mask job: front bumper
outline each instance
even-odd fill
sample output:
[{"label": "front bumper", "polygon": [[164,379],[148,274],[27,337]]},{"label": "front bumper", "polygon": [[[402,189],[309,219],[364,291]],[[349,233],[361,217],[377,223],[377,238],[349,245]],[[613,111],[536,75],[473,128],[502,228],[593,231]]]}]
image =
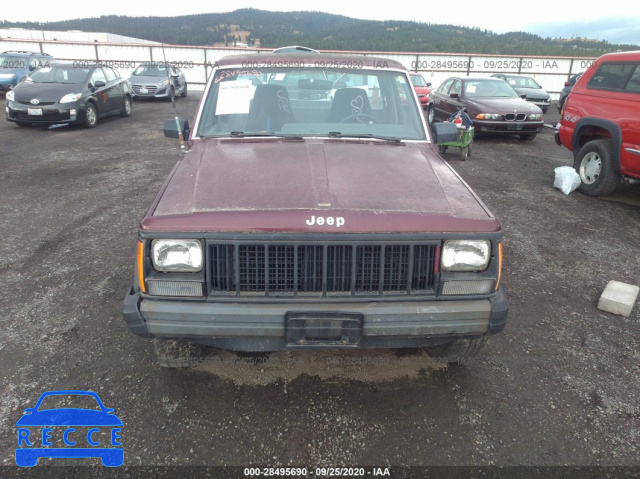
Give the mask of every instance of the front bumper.
[{"label": "front bumper", "polygon": [[544,125],[544,121],[496,121],[474,120],[473,123],[477,133],[496,134],[515,135],[522,134],[537,133],[541,131]]},{"label": "front bumper", "polygon": [[[84,121],[85,108],[76,102],[62,104],[44,105],[26,105],[13,101],[6,104],[5,111],[7,120],[13,122],[38,123],[48,124],[65,123],[78,123]],[[43,113],[39,115],[29,114],[29,110],[39,110]]]},{"label": "front bumper", "polygon": [[502,289],[491,299],[435,301],[411,301],[352,303],[335,302],[298,304],[286,303],[221,303],[148,299],[131,289],[126,295],[122,310],[123,317],[132,332],[140,336],[184,339],[226,349],[241,351],[272,351],[288,349],[345,347],[316,343],[301,346],[287,342],[286,314],[309,315],[361,315],[362,327],[357,343],[348,346],[362,348],[390,348],[434,346],[458,337],[470,337],[501,332],[505,328],[508,311],[508,301]]}]

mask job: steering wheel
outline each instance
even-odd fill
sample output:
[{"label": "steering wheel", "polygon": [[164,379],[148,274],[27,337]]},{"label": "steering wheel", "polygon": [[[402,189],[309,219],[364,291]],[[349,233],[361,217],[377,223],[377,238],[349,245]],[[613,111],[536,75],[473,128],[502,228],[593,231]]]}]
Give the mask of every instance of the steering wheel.
[{"label": "steering wheel", "polygon": [[380,121],[372,115],[361,113],[358,114],[356,114],[350,115],[342,119],[339,123],[343,123],[352,118],[361,117],[366,117],[372,120],[373,123],[378,123],[379,125]]}]

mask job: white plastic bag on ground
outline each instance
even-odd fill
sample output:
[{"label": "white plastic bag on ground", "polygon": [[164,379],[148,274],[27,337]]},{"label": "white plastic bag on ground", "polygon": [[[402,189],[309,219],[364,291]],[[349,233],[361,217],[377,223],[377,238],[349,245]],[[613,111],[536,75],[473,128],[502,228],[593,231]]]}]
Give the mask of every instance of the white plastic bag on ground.
[{"label": "white plastic bag on ground", "polygon": [[581,181],[579,176],[573,167],[567,166],[562,166],[554,169],[555,173],[554,187],[560,189],[563,193],[567,195],[572,192],[576,190],[580,185]]}]

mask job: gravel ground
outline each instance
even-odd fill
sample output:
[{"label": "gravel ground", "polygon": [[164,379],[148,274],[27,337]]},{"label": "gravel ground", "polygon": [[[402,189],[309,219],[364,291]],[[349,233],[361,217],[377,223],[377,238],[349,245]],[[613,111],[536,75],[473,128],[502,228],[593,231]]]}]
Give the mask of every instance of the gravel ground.
[{"label": "gravel ground", "polygon": [[[444,155],[502,222],[505,236],[504,287],[512,303],[506,332],[493,337],[484,353],[471,364],[444,367],[417,351],[291,352],[257,356],[226,353],[189,370],[164,370],[157,365],[151,342],[130,334],[120,316],[121,301],[132,280],[137,224],[178,157],[178,143],[162,137],[162,119],[172,117],[170,103],[136,101],[132,117],[104,119],[93,131],[79,128],[22,128],[0,121],[0,426],[0,465],[13,466],[17,431],[15,424],[25,407],[32,407],[42,392],[57,389],[95,390],[124,423],[122,436],[126,465],[335,466],[561,466],[640,466],[640,306],[626,319],[597,310],[598,299],[609,279],[640,285],[640,187],[625,186],[613,197],[601,200],[576,193],[566,196],[553,187],[554,167],[572,164],[570,152],[555,145],[551,129],[546,129],[532,142],[498,138],[477,138],[470,158],[462,163],[454,151]],[[191,119],[199,101],[198,93],[176,102],[181,116]],[[545,120],[552,125],[559,117],[551,110]],[[61,460],[42,459],[39,465],[62,464]],[[82,464],[100,464],[97,459],[83,459]],[[18,471],[3,467],[0,476]]]}]

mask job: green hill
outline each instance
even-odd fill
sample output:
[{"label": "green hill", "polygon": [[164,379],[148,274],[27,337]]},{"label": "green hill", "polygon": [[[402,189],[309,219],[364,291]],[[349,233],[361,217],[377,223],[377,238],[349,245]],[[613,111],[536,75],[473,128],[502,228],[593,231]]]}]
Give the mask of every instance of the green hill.
[{"label": "green hill", "polygon": [[[376,51],[435,52],[571,56],[598,56],[611,51],[640,49],[639,45],[615,45],[608,42],[577,38],[568,40],[544,38],[524,32],[512,32],[499,34],[486,30],[449,25],[441,25],[404,21],[371,21],[318,12],[270,12],[253,9],[241,9],[228,13],[215,13],[170,17],[146,17],[106,16],[45,23],[43,29],[48,30],[77,30],[112,33],[172,44],[193,45],[234,44],[234,41],[273,48],[294,44],[320,49]],[[33,22],[18,23],[2,21],[0,28],[19,27],[41,29],[40,25]]]}]

